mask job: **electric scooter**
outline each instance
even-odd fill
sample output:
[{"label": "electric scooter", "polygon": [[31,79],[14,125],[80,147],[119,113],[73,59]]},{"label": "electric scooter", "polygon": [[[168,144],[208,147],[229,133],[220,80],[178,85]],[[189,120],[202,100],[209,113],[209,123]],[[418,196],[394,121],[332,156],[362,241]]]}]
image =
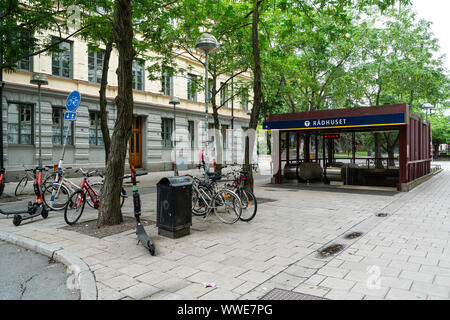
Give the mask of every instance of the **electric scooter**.
[{"label": "electric scooter", "polygon": [[131,175],[126,175],[118,178],[123,179],[130,178],[133,185],[133,196],[134,214],[137,224],[136,229],[136,233],[138,238],[138,242],[137,244],[141,243],[145,248],[149,250],[150,254],[153,256],[155,253],[155,247],[152,240],[149,237],[140,221],[141,209],[141,203],[140,196],[138,191],[136,177],[138,176],[147,175],[147,172],[140,173],[136,173],[133,166],[131,166]]},{"label": "electric scooter", "polygon": [[[14,214],[13,223],[15,226],[19,226],[22,221],[30,219],[41,215],[45,220],[48,216],[48,210],[43,201],[43,196],[41,188],[42,174],[43,171],[49,171],[45,168],[37,167],[34,169],[29,169],[25,171],[33,171],[35,178],[34,185],[34,191],[36,196],[34,204],[30,200],[27,207],[28,208],[16,211],[11,211],[7,212],[0,209],[0,213],[9,216],[7,215]],[[23,217],[19,214],[30,214]]]}]

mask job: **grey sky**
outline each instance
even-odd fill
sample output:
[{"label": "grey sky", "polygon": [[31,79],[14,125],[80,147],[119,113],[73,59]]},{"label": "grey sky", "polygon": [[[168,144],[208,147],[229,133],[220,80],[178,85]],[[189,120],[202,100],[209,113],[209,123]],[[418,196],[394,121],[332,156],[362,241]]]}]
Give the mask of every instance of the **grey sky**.
[{"label": "grey sky", "polygon": [[441,54],[446,54],[445,65],[447,70],[450,70],[450,0],[412,0],[413,8],[418,14],[419,18],[423,18],[427,20],[432,22],[431,28],[437,39],[439,39],[439,44],[441,48]]}]

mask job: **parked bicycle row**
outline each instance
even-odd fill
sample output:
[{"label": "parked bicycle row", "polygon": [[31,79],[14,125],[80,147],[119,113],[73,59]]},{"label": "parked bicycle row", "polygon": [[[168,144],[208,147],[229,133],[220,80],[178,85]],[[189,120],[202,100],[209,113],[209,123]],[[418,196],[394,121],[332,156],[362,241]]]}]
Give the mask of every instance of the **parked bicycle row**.
[{"label": "parked bicycle row", "polygon": [[192,181],[192,213],[197,216],[204,216],[205,218],[213,212],[222,222],[230,224],[240,220],[248,222],[255,217],[257,209],[257,201],[255,196],[248,186],[247,182],[248,174],[239,166],[234,165],[230,166],[222,166],[222,169],[231,168],[229,172],[221,175],[214,173],[206,172],[203,179],[188,174]]},{"label": "parked bicycle row", "polygon": [[[7,211],[0,209],[0,214],[13,215],[13,224],[18,227],[23,221],[40,216],[46,220],[50,211],[64,211],[64,221],[71,226],[79,221],[83,213],[86,203],[94,209],[99,209],[103,187],[103,174],[97,170],[86,171],[82,168],[76,169],[75,173],[81,173],[83,178],[79,185],[67,176],[67,170],[72,168],[60,168],[52,166],[45,166],[25,170],[25,174],[19,181],[15,190],[16,195],[21,195],[26,185],[33,181],[33,188],[35,196],[34,202],[30,201],[25,208],[12,211]],[[230,167],[226,174],[221,175],[204,171],[203,178],[187,175],[192,181],[191,189],[192,193],[191,208],[193,215],[207,217],[213,212],[222,222],[230,224],[240,220],[248,222],[255,217],[257,208],[257,199],[247,185],[248,174],[240,167],[230,166],[223,166],[223,169]],[[140,221],[141,203],[135,177],[147,174],[147,172],[137,173],[131,164],[131,174],[118,178],[121,180],[130,178],[133,185],[133,197],[134,215],[136,219],[136,233],[140,242],[153,256],[155,252],[153,241],[148,237]],[[122,186],[120,197],[120,206],[122,207],[127,197],[126,191]]]}]

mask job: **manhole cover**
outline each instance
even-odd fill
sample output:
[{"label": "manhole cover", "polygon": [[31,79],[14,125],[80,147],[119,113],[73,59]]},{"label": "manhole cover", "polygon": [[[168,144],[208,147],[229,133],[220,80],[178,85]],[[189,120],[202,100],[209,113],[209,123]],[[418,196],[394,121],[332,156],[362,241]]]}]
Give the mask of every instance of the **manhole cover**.
[{"label": "manhole cover", "polygon": [[322,256],[326,257],[330,255],[334,254],[342,250],[343,249],[343,245],[339,244],[334,244],[336,245],[331,245],[319,251],[319,252]]},{"label": "manhole cover", "polygon": [[355,232],[351,233],[347,235],[346,236],[345,238],[349,239],[353,239],[361,236],[363,234],[360,232]]},{"label": "manhole cover", "polygon": [[377,213],[376,216],[381,217],[386,217],[390,214],[386,213]]},{"label": "manhole cover", "polygon": [[279,289],[274,288],[276,289],[273,289],[260,299],[261,300],[328,300],[328,299],[311,295],[299,293],[287,290]]}]

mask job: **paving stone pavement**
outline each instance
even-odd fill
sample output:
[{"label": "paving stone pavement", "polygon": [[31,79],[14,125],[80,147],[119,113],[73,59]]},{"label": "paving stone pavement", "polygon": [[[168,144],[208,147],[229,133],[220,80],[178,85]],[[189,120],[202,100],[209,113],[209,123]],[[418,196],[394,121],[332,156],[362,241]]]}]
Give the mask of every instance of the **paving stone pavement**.
[{"label": "paving stone pavement", "polygon": [[[95,275],[99,299],[177,299],[215,299],[228,300],[260,299],[272,289],[276,288],[333,299],[450,299],[450,163],[442,163],[445,170],[408,193],[389,194],[340,193],[312,189],[279,188],[267,185],[264,179],[259,180],[255,193],[257,197],[276,200],[259,204],[256,218],[249,223],[241,222],[231,225],[222,224],[214,215],[204,219],[194,216],[190,235],[177,239],[172,239],[159,236],[155,224],[145,228],[156,245],[156,256],[151,256],[141,245],[137,245],[134,229],[100,239],[62,229],[66,226],[61,212],[51,212],[47,219],[36,218],[30,223],[25,222],[18,227],[12,226],[12,217],[0,216],[0,230],[58,246],[82,259]],[[142,194],[142,218],[156,221],[156,193]],[[343,244],[343,250],[327,257],[321,257],[317,251],[331,244]],[[87,207],[79,223],[96,218],[97,212]],[[127,216],[133,216],[132,201],[126,201],[122,212]],[[363,233],[359,238],[346,239],[345,235],[355,231]],[[140,187],[154,185],[155,181],[146,180]],[[387,217],[374,216],[380,212],[389,212]],[[206,282],[214,283],[216,287],[204,287]]]}]

